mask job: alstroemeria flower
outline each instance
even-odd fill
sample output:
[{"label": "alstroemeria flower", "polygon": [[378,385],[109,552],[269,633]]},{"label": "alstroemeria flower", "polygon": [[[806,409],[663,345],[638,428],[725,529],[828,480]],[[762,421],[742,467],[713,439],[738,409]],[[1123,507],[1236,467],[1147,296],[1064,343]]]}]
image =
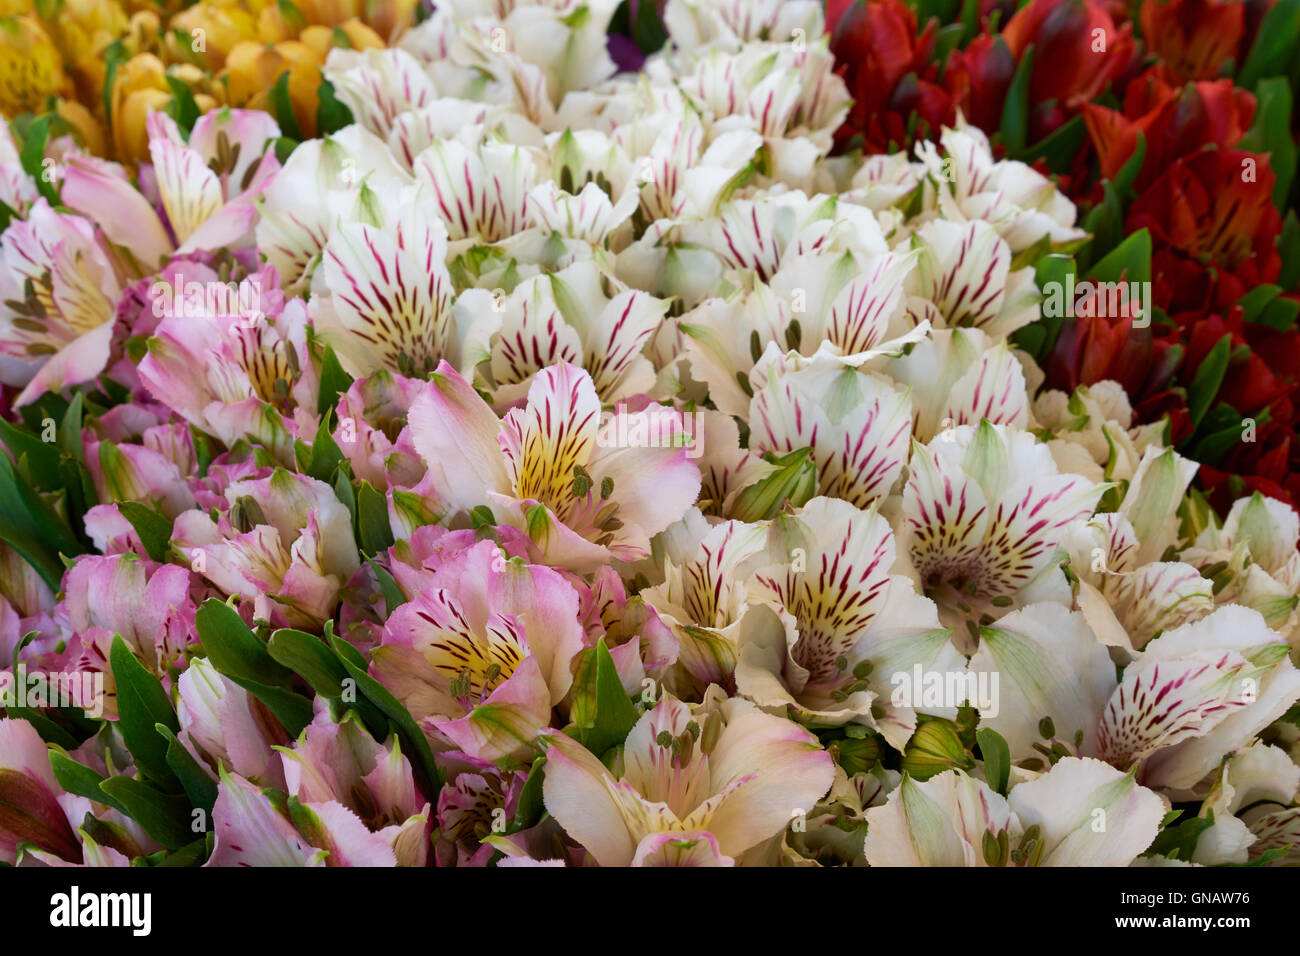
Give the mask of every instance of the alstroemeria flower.
[{"label": "alstroemeria flower", "polygon": [[1135,782],[1133,778],[1097,760],[1072,758],[1061,759],[1050,771],[1037,779],[1017,784],[1005,798],[983,782],[953,769],[921,783],[906,776],[884,806],[867,810],[866,855],[870,866],[1127,866],[1155,840],[1166,808],[1158,795]]},{"label": "alstroemeria flower", "polygon": [[512,820],[516,814],[526,775],[519,770],[501,770],[489,762],[471,759],[453,751],[439,755],[439,763],[448,778],[438,796],[437,815],[439,830],[435,848],[438,866],[485,866],[497,850],[489,840],[497,831],[497,820]]},{"label": "alstroemeria flower", "polygon": [[1163,421],[1134,426],[1134,413],[1123,387],[1114,381],[1104,380],[1089,386],[1081,385],[1070,394],[1056,390],[1045,389],[1034,399],[1033,416],[1039,434],[1045,439],[1059,468],[1100,480],[1128,480],[1133,478],[1148,448],[1163,445],[1165,429]]},{"label": "alstroemeria flower", "polygon": [[683,413],[654,404],[634,413],[622,405],[602,424],[600,403],[590,374],[564,362],[539,371],[529,389],[527,403],[499,420],[466,381],[444,362],[412,407],[409,418],[414,445],[430,467],[430,476],[447,507],[452,511],[489,505],[500,522],[527,530],[544,560],[579,571],[605,564],[611,556],[630,561],[649,554],[649,538],[677,520],[696,499],[700,486],[699,470],[690,459],[688,427]]},{"label": "alstroemeria flower", "polygon": [[962,425],[940,433],[927,446],[915,445],[903,500],[903,542],[925,593],[937,600],[944,620],[973,634],[976,622],[1000,617],[1009,607],[1047,598],[1069,603],[1067,582],[1057,568],[1059,543],[1068,524],[1091,514],[1105,488],[1079,476],[1059,473],[1046,447],[1024,431],[983,422],[978,426]]},{"label": "alstroemeria flower", "polygon": [[186,481],[196,474],[197,466],[191,433],[187,423],[155,425],[144,428],[139,443],[112,440],[84,441],[85,460],[101,502],[141,501],[156,507],[170,520],[195,505],[195,499]]},{"label": "alstroemeria flower", "polygon": [[455,140],[437,140],[416,157],[413,164],[415,181],[424,185],[431,213],[441,219],[457,254],[469,245],[500,242],[522,232],[531,225],[530,194],[538,178],[537,164],[531,152],[514,144],[489,142],[471,148]]},{"label": "alstroemeria flower", "polygon": [[766,545],[766,526],[729,520],[712,526],[693,508],[682,521],[664,531],[664,582],[640,591],[640,598],[670,627],[677,640],[679,675],[674,675],[674,689],[680,692],[688,690],[679,683],[691,685],[690,689],[702,690],[715,683],[723,687],[731,683],[737,657],[738,637],[742,619],[749,609],[750,572],[761,559]]},{"label": "alstroemeria flower", "polygon": [[1007,243],[1013,254],[1032,246],[1046,235],[1056,247],[1072,244],[1087,237],[1087,233],[1075,227],[1076,211],[1073,203],[1060,193],[1052,181],[1023,163],[1015,160],[994,160],[987,136],[978,128],[964,124],[952,129],[944,129],[940,141],[944,157],[935,143],[919,142],[915,150],[930,176],[926,194],[932,189],[937,208],[944,219],[957,223],[978,219],[989,222]]},{"label": "alstroemeria flower", "polygon": [[788,708],[815,726],[837,726],[851,721],[877,729],[900,750],[916,727],[915,709],[892,699],[894,673],[911,673],[914,664],[937,672],[961,671],[964,663],[940,622],[933,602],[919,595],[909,577],[890,573],[895,561],[895,541],[889,523],[874,510],[864,512],[837,498],[814,498],[794,516],[781,516],[773,522],[767,551],[774,562],[756,570],[748,587],[751,600],[767,605],[772,611],[746,615],[739,632],[740,658],[736,668],[736,690],[764,707]]},{"label": "alstroemeria flower", "polygon": [[107,659],[114,637],[120,635],[134,655],[150,672],[169,681],[171,669],[183,667],[188,646],[197,639],[194,622],[195,604],[191,596],[192,577],[187,569],[173,565],[159,565],[130,553],[110,556],[84,555],[65,574],[62,610],[67,628],[76,638],[69,646],[69,660],[78,670],[97,671],[104,675],[104,713],[111,718],[117,715],[115,682]]},{"label": "alstroemeria flower", "polygon": [[412,180],[397,164],[382,140],[356,123],[322,139],[307,140],[293,150],[281,171],[258,196],[255,204],[260,214],[255,233],[258,249],[278,271],[287,287],[294,288],[311,277],[320,253],[339,222],[366,222],[367,210],[375,204],[374,197],[389,196]]},{"label": "alstroemeria flower", "polygon": [[26,219],[12,223],[0,239],[0,382],[24,386],[14,404],[28,404],[47,390],[57,391],[95,379],[108,365],[113,336],[116,305],[122,291],[117,275],[99,240],[92,220],[52,209],[43,197],[31,206]]},{"label": "alstroemeria flower", "polygon": [[393,735],[381,745],[366,731],[353,710],[337,723],[322,709],[292,747],[278,747],[290,799],[290,815],[298,829],[313,844],[329,851],[326,865],[345,865],[425,866],[429,854],[430,804],[417,792],[412,766]]},{"label": "alstroemeria flower", "polygon": [[[270,267],[244,279],[228,298],[252,304],[252,315],[210,311],[204,303],[178,308],[162,318],[137,369],[144,388],[194,425],[231,446],[242,439],[259,442],[286,464],[293,460],[292,437],[299,432],[314,433],[315,376],[307,347],[307,311],[300,299],[291,301],[278,316],[262,313],[264,288],[278,289],[278,274]],[[223,287],[224,283],[207,283],[206,288]]]},{"label": "alstroemeria flower", "polygon": [[16,862],[19,843],[28,843],[68,861],[82,862],[82,847],[62,804],[68,798],[52,772],[47,746],[29,722],[20,719],[0,718],[0,802],[6,811],[0,818],[0,863],[12,865]]},{"label": "alstroemeria flower", "polygon": [[255,616],[281,625],[316,627],[333,614],[342,587],[360,567],[350,514],[329,485],[312,478],[277,469],[268,478],[237,480],[225,488],[226,509],[213,518],[201,511],[185,512],[175,520],[172,544],[188,557],[191,567],[227,595],[239,595],[253,603]]},{"label": "alstroemeria flower", "polygon": [[864,853],[864,837],[866,830],[865,810],[885,804],[889,792],[897,788],[901,778],[897,771],[887,770],[878,764],[870,771],[857,773],[850,777],[838,764],[835,770],[835,780],[828,795],[808,812],[804,827],[787,829],[782,848],[781,865],[806,866],[847,865],[861,867],[867,865]]},{"label": "alstroemeria flower", "polygon": [[829,51],[829,37],[809,37],[798,50],[793,43],[749,44],[733,54],[711,45],[697,57],[692,69],[679,77],[680,88],[716,134],[745,128],[761,135],[771,157],[774,177],[797,188],[810,188],[814,162],[830,150],[833,134],[849,110],[850,100],[843,80],[833,72],[834,58]]},{"label": "alstroemeria flower", "polygon": [[1223,0],[1143,0],[1139,14],[1143,40],[1162,66],[1186,80],[1211,80],[1220,75],[1225,62],[1234,59],[1246,31],[1246,20],[1250,15],[1247,5]]},{"label": "alstroemeria flower", "polygon": [[[525,398],[538,371],[562,361],[583,367],[590,374],[601,402],[610,403],[655,389],[656,369],[642,352],[659,327],[669,303],[637,290],[628,288],[602,273],[594,262],[585,259],[549,276],[540,276],[521,282],[505,300],[497,300],[483,290],[467,290],[455,305],[475,316],[467,331],[466,360],[485,384],[496,408],[503,410]],[[488,355],[476,363],[481,349]]]},{"label": "alstroemeria flower", "polygon": [[1137,52],[1129,23],[1117,27],[1106,5],[1096,0],[1033,0],[1016,12],[1002,29],[1001,35],[1017,61],[1022,60],[1029,45],[1034,47],[1033,68],[1029,77],[1030,101],[1036,108],[1031,116],[1030,135],[1035,142],[1051,132],[1079,105],[1097,97],[1109,83],[1123,74]]},{"label": "alstroemeria flower", "polygon": [[908,391],[896,388],[891,382],[820,356],[799,369],[789,367],[782,356],[765,369],[767,380],[751,401],[749,413],[750,432],[749,449],[756,454],[781,456],[808,447],[817,470],[820,493],[845,500],[862,508],[889,493],[905,465],[910,447],[912,409]]},{"label": "alstroemeria flower", "polygon": [[634,725],[623,745],[622,759],[613,773],[580,744],[561,734],[549,734],[543,794],[548,812],[603,866],[650,865],[731,865],[749,849],[780,833],[792,818],[809,808],[826,793],[833,780],[833,762],[811,734],[787,720],[762,713],[749,702],[735,698],[695,708],[666,695]]},{"label": "alstroemeria flower", "polygon": [[413,600],[394,609],[385,625],[380,644],[371,652],[371,672],[422,722],[431,738],[480,760],[527,759],[539,732],[549,725],[552,708],[564,698],[572,682],[571,663],[584,644],[578,617],[578,595],[557,571],[505,557],[494,541],[482,541],[434,571],[429,584]]},{"label": "alstroemeria flower", "polygon": [[358,123],[380,139],[386,139],[392,130],[396,119],[405,112],[420,108],[437,98],[438,91],[418,60],[409,52],[401,48],[361,50],[334,47],[330,51],[322,73],[333,85],[339,100],[347,106]]},{"label": "alstroemeria flower", "polygon": [[[364,849],[372,849],[370,834],[359,822],[346,829],[339,827],[332,840],[321,839],[329,848],[317,848],[301,835],[290,821],[284,795],[272,790],[263,791],[237,773],[229,773],[222,768],[212,817],[215,845],[205,867],[237,866],[312,867],[325,866],[329,860],[337,865],[347,865],[350,850],[359,843]],[[349,845],[339,846],[341,835],[351,838]],[[377,863],[372,856],[362,862]]]},{"label": "alstroemeria flower", "polygon": [[130,184],[111,164],[85,157],[69,158],[61,195],[64,203],[98,223],[109,240],[131,252],[146,275],[165,257],[238,245],[251,237],[257,214],[253,201],[279,168],[272,145],[281,132],[269,114],[259,111],[219,109],[199,117],[186,140],[170,115],[155,111],[148,118],[152,179],[164,217],[160,217],[150,200]]},{"label": "alstroemeria flower", "polygon": [[1213,583],[1189,563],[1169,561],[1140,564],[1137,557],[1141,546],[1127,515],[1106,512],[1072,527],[1063,543],[1070,554],[1071,571],[1079,581],[1078,603],[1104,644],[1137,650],[1159,633],[1208,614],[1214,607]]},{"label": "alstroemeria flower", "polygon": [[284,788],[284,776],[281,762],[274,747],[289,744],[290,738],[262,702],[220,672],[205,658],[195,658],[178,679],[177,713],[181,728],[180,741],[195,748],[214,764],[218,763],[261,785]]},{"label": "alstroemeria flower", "polygon": [[1194,547],[1186,550],[1182,556],[1207,574],[1212,574],[1216,582],[1215,601],[1220,604],[1237,603],[1253,608],[1263,615],[1269,626],[1291,640],[1297,628],[1297,595],[1300,591],[1300,520],[1294,508],[1258,493],[1234,502],[1220,529],[1212,523],[1198,536]]},{"label": "alstroemeria flower", "polygon": [[911,247],[920,250],[915,269],[907,275],[908,310],[917,324],[927,322],[935,328],[977,327],[998,340],[1039,319],[1038,292],[1032,267],[1011,271],[1012,250],[991,224],[978,220],[960,223],[937,219],[925,223],[911,235]]},{"label": "alstroemeria flower", "polygon": [[[1276,832],[1259,832],[1236,814],[1247,807],[1260,816],[1274,814],[1293,801],[1300,786],[1300,769],[1282,748],[1257,741],[1229,756],[1224,762],[1198,816],[1206,818],[1213,814],[1213,824],[1198,836],[1192,862],[1204,865],[1243,864],[1277,843],[1272,839]],[[1264,836],[1266,847],[1256,847]]]},{"label": "alstroemeria flower", "polygon": [[429,195],[417,186],[374,201],[371,221],[338,223],[324,246],[322,263],[314,275],[308,312],[321,339],[333,346],[343,367],[358,378],[380,367],[410,377],[426,374],[445,358],[458,364],[463,333],[458,329],[452,307],[453,284],[446,267],[447,233]]},{"label": "alstroemeria flower", "polygon": [[910,388],[914,438],[927,443],[941,431],[956,425],[978,425],[982,419],[994,424],[1027,428],[1030,422],[1025,368],[1005,341],[996,342],[985,332],[977,328],[935,329],[904,354],[891,358],[882,369],[885,374]]},{"label": "alstroemeria flower", "polygon": [[685,52],[691,52],[700,47],[717,46],[726,49],[740,49],[754,41],[787,42],[797,38],[796,30],[801,30],[803,38],[815,38],[824,34],[825,28],[821,5],[813,0],[758,0],[744,5],[724,0],[668,0],[663,9],[663,20],[675,47]]},{"label": "alstroemeria flower", "polygon": [[[1300,673],[1287,658],[1288,646],[1252,609],[1236,606],[1222,607],[1208,616],[1173,629],[1150,641],[1117,681],[1106,650],[1080,615],[1037,605],[1015,613],[981,632],[980,646],[969,663],[972,672],[997,672],[1010,687],[1002,690],[1000,713],[985,713],[982,720],[1001,733],[1011,746],[1013,760],[1032,759],[1036,753],[1094,755],[1122,770],[1135,770],[1144,785],[1192,795],[1225,754],[1244,746],[1300,698]],[[1045,728],[1052,736],[1036,746]]]}]

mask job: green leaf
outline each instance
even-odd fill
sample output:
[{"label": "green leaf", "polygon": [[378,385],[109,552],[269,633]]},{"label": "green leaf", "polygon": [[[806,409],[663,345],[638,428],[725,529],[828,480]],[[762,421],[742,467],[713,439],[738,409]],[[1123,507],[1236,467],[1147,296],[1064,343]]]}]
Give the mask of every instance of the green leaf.
[{"label": "green leaf", "polygon": [[165,112],[174,120],[186,137],[201,114],[192,92],[187,84],[169,74],[164,77],[172,93],[172,98],[165,108]]},{"label": "green leaf", "polygon": [[[622,743],[639,716],[620,680],[612,658],[602,637],[591,651],[588,661],[575,678],[575,694],[571,713],[578,730],[578,741],[599,757],[611,748]],[[584,681],[580,688],[578,680]]]},{"label": "green leaf", "polygon": [[206,837],[192,842],[167,855],[155,866],[162,867],[172,867],[191,868],[200,866],[206,858],[208,851]]},{"label": "green leaf", "polygon": [[352,112],[348,106],[336,98],[334,85],[328,80],[323,78],[318,90],[318,98],[319,102],[316,115],[317,137],[325,137],[355,122]]},{"label": "green leaf", "polygon": [[1284,74],[1293,61],[1297,41],[1300,37],[1300,0],[1278,0],[1262,20],[1253,45],[1236,77],[1236,86],[1253,89],[1260,79]]},{"label": "green leaf", "polygon": [[125,808],[125,812],[151,836],[169,850],[176,850],[192,841],[193,833],[190,827],[190,806],[184,797],[164,793],[144,782],[123,776],[117,776],[104,780],[100,790]]},{"label": "green leaf", "polygon": [[285,137],[295,140],[302,141],[303,137],[294,112],[288,86],[290,72],[286,71],[280,74],[272,88],[270,98],[271,110]]},{"label": "green leaf", "polygon": [[25,129],[19,159],[23,170],[34,179],[38,191],[52,205],[59,205],[59,196],[43,174],[45,170],[45,150],[50,134],[50,128],[54,118],[51,114],[44,114],[32,120]]},{"label": "green leaf", "polygon": [[386,614],[391,615],[397,607],[406,602],[405,596],[390,573],[372,558],[367,558],[380,585],[381,592],[384,598]]},{"label": "green leaf", "polygon": [[985,779],[998,794],[1007,795],[1011,764],[1009,746],[1003,737],[992,729],[987,727],[976,730],[976,738],[984,761]]},{"label": "green leaf", "polygon": [[1151,266],[1152,244],[1149,232],[1145,228],[1131,234],[1099,261],[1094,264],[1087,274],[1089,280],[1104,282],[1151,282]]},{"label": "green leaf", "polygon": [[331,346],[326,345],[322,356],[317,413],[323,417],[328,411],[336,408],[340,396],[350,388],[353,380],[341,366]]},{"label": "green leaf", "polygon": [[175,733],[163,724],[156,724],[155,729],[167,741],[166,762],[179,781],[192,807],[202,809],[210,816],[218,794],[217,785],[189,751],[180,742]]},{"label": "green leaf", "polygon": [[1016,158],[1028,164],[1032,164],[1039,159],[1043,159],[1049,170],[1055,173],[1064,173],[1068,171],[1073,160],[1088,134],[1083,118],[1080,114],[1072,118],[1037,143],[1025,148]]},{"label": "green leaf", "polygon": [[208,659],[217,670],[230,678],[248,681],[263,685],[282,685],[291,680],[291,672],[273,659],[265,645],[244,622],[235,609],[216,598],[208,598],[196,612],[196,624],[198,635]]},{"label": "green leaf", "polygon": [[179,730],[179,723],[160,681],[140,663],[120,636],[114,637],[110,650],[109,660],[116,687],[119,718],[118,725],[124,742],[134,758],[137,767],[152,779],[170,784],[176,781],[166,760],[167,742],[155,729],[159,723],[175,732]]},{"label": "green leaf", "polygon": [[8,456],[0,452],[0,539],[10,545],[33,567],[52,590],[59,591],[64,567],[59,554],[73,557],[87,550],[73,534],[66,521],[39,494],[20,478]]},{"label": "green leaf", "polygon": [[157,562],[166,562],[173,526],[172,522],[155,509],[136,501],[122,501],[118,503],[118,511],[128,520],[139,537],[150,559]]},{"label": "green leaf", "polygon": [[300,448],[306,451],[306,459],[299,455],[300,468],[309,476],[328,483],[333,478],[336,467],[346,457],[332,437],[330,426],[333,417],[332,412],[322,413],[320,425],[309,449],[300,441],[295,443],[296,452]]},{"label": "green leaf", "polygon": [[386,550],[394,544],[394,537],[389,523],[386,497],[367,481],[362,479],[357,488],[357,515],[358,535],[362,551],[367,555],[374,555]]},{"label": "green leaf", "polygon": [[1032,45],[1025,49],[1009,87],[1001,118],[1000,127],[1003,142],[1009,152],[1016,153],[1022,151],[1026,145],[1028,130],[1029,85],[1033,67],[1035,51]]},{"label": "green leaf", "polygon": [[542,786],[544,781],[544,771],[546,760],[545,756],[536,758],[531,767],[519,796],[514,822],[515,829],[525,829],[538,823],[545,811]]},{"label": "green leaf", "polygon": [[1225,334],[1210,351],[1200,365],[1188,390],[1188,408],[1193,429],[1198,426],[1208,410],[1221,385],[1229,363],[1232,349],[1231,334]]},{"label": "green leaf", "polygon": [[274,659],[306,680],[316,693],[326,698],[339,698],[343,692],[343,681],[347,676],[347,670],[339,659],[319,637],[299,630],[284,628],[273,633],[266,647]]},{"label": "green leaf", "polygon": [[1253,125],[1235,148],[1258,154],[1269,154],[1268,162],[1276,177],[1272,197],[1275,206],[1284,211],[1297,166],[1297,149],[1291,133],[1293,98],[1288,80],[1282,76],[1260,79],[1255,88],[1257,107]]},{"label": "green leaf", "polygon": [[52,748],[49,752],[50,763],[56,779],[63,790],[72,794],[108,804],[125,813],[127,809],[101,790],[101,784],[106,778],[94,770],[74,760],[63,751]]}]

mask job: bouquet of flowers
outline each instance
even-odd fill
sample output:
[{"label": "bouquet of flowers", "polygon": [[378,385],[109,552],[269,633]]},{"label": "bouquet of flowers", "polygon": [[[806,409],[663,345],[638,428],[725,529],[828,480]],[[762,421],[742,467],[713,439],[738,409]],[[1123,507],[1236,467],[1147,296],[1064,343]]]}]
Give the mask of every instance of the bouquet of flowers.
[{"label": "bouquet of flowers", "polygon": [[1300,862],[1300,504],[1294,396],[1300,364],[1300,228],[1294,206],[1300,0],[1028,0],[441,0],[437,4],[210,0],[191,5],[41,0],[3,20],[0,154],[0,863],[24,866],[1077,866],[1274,865]]}]

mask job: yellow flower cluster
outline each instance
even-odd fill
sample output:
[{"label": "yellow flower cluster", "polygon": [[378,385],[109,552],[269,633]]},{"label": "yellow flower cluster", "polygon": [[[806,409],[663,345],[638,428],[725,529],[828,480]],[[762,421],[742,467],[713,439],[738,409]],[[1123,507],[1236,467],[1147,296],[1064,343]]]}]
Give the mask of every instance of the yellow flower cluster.
[{"label": "yellow flower cluster", "polygon": [[0,0],[0,112],[10,119],[24,113],[57,112],[91,151],[133,165],[147,156],[146,115],[165,106],[174,98],[170,80],[188,87],[201,113],[223,105],[270,110],[270,95],[280,77],[287,73],[288,98],[302,135],[315,136],[320,69],[332,47],[381,48],[393,43],[413,22],[419,0],[205,0],[194,4],[163,0]]}]

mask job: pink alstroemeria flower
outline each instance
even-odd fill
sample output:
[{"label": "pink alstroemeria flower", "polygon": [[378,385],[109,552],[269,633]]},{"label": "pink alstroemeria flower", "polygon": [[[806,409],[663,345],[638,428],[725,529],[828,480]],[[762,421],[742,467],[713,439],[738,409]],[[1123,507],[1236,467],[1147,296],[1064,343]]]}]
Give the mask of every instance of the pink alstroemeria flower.
[{"label": "pink alstroemeria flower", "polygon": [[69,158],[60,197],[66,205],[99,224],[110,241],[125,248],[145,275],[171,256],[238,245],[249,237],[258,216],[253,202],[280,167],[272,148],[281,131],[267,112],[221,109],[204,114],[195,123],[187,141],[173,119],[163,112],[152,112],[146,121],[152,167],[149,184],[157,188],[157,205],[134,187],[117,165],[82,155]]},{"label": "pink alstroemeria flower", "polygon": [[528,531],[542,560],[581,573],[608,563],[610,559],[635,560],[649,555],[651,537],[680,518],[697,498],[701,482],[699,469],[692,460],[687,418],[676,410],[653,404],[638,412],[616,409],[613,428],[602,428],[600,402],[589,373],[565,362],[540,371],[529,388],[526,406],[512,409],[502,420],[453,368],[444,362],[410,410],[409,420],[414,446],[429,465],[429,479],[448,511],[467,510],[483,504],[491,508],[498,521]]},{"label": "pink alstroemeria flower", "polygon": [[214,520],[205,512],[196,510],[183,513],[174,523],[173,542],[189,558],[191,566],[225,594],[239,594],[253,603],[255,616],[280,625],[317,627],[334,613],[340,590],[360,566],[349,512],[327,484],[312,478],[278,469],[268,477],[235,481],[224,490],[228,508]]},{"label": "pink alstroemeria flower", "polygon": [[572,659],[584,647],[577,592],[553,569],[506,557],[494,542],[484,540],[432,573],[432,584],[410,602],[395,609],[385,625],[381,642],[371,653],[371,673],[401,701],[442,749],[456,748],[475,758],[494,761],[507,757],[528,760],[539,732],[549,726],[552,708],[562,700],[572,684]]}]

